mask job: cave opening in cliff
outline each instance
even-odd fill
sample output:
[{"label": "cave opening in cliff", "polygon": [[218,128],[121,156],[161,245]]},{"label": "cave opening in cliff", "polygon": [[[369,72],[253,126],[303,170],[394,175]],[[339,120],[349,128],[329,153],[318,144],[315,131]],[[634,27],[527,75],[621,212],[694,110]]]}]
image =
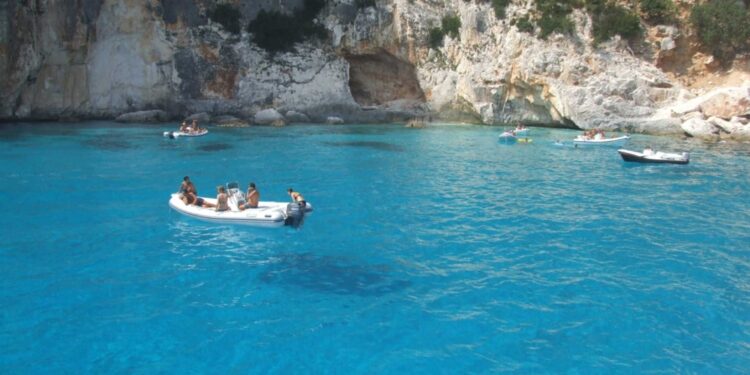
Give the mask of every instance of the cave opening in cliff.
[{"label": "cave opening in cliff", "polygon": [[385,51],[380,51],[369,54],[346,55],[345,57],[350,66],[349,75],[349,85],[352,96],[357,103],[363,106],[375,106],[398,100],[406,100],[424,102],[425,96],[419,84],[414,66],[400,59]]}]

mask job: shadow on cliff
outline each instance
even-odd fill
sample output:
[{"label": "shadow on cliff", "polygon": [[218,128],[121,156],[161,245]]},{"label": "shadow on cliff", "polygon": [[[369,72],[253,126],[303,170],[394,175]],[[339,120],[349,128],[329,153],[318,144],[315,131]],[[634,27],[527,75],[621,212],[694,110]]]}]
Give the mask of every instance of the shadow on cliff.
[{"label": "shadow on cliff", "polygon": [[322,257],[307,253],[305,254],[282,254],[258,277],[265,283],[304,288],[320,292],[345,295],[356,295],[365,297],[380,296],[400,291],[410,286],[411,282],[407,280],[392,279],[387,266],[381,265],[359,265],[349,264],[345,259],[336,257]]}]

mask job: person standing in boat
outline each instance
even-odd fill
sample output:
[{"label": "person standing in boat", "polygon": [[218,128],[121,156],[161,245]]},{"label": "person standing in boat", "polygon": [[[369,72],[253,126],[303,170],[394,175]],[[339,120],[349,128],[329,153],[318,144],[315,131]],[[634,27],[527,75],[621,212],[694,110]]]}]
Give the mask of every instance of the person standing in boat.
[{"label": "person standing in boat", "polygon": [[287,190],[293,202],[299,203],[303,209],[306,205],[306,202],[304,197],[300,193],[295,191],[291,188]]},{"label": "person standing in boat", "polygon": [[257,208],[259,204],[259,200],[260,196],[259,192],[256,188],[255,182],[251,182],[248,186],[246,197],[246,201],[237,206],[241,211],[246,209],[253,208]]}]

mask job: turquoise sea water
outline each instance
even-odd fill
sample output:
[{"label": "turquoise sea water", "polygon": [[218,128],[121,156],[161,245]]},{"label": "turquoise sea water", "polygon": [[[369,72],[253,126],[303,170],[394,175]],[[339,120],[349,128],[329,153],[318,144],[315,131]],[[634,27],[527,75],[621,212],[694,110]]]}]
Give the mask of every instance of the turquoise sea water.
[{"label": "turquoise sea water", "polygon": [[[91,123],[83,124],[4,124],[0,131],[0,373],[461,373],[748,373],[750,365],[750,145],[705,145],[698,142],[635,135],[630,144],[636,150],[650,143],[656,149],[693,151],[690,166],[626,165],[612,148],[586,149],[553,146],[553,139],[573,139],[573,131],[533,129],[533,144],[501,145],[496,138],[501,129],[477,126],[434,126],[421,130],[392,126],[292,126],[284,128],[212,129],[206,138],[167,140],[161,136],[164,127]],[[171,212],[166,203],[184,175],[190,175],[203,195],[225,181],[256,182],[264,200],[286,200],[285,188],[297,188],[317,209],[301,228],[260,229],[202,223]]]}]

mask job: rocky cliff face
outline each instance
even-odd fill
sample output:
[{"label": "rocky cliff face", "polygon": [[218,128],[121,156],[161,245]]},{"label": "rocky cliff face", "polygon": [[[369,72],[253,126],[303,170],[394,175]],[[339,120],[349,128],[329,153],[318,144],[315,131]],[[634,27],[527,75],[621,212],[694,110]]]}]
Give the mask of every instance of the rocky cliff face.
[{"label": "rocky cliff face", "polygon": [[[592,48],[591,21],[581,10],[574,13],[576,31],[574,36],[553,35],[545,40],[520,31],[506,21],[529,12],[530,4],[520,2],[509,5],[507,20],[497,20],[488,2],[417,0],[379,0],[374,7],[358,7],[352,0],[330,0],[316,19],[330,31],[330,40],[298,45],[295,52],[270,55],[252,42],[252,34],[232,35],[205,15],[217,2],[209,0],[19,0],[0,4],[0,67],[5,75],[0,92],[0,119],[18,119],[114,117],[126,112],[148,109],[162,109],[175,118],[197,112],[232,115],[247,119],[266,107],[307,115],[312,121],[321,122],[334,115],[348,121],[396,121],[420,116],[492,124],[519,121],[585,128],[595,127],[657,133],[684,133],[680,116],[665,115],[664,108],[692,96],[675,76],[657,67],[673,60],[678,38],[673,31],[648,33],[652,43],[633,48],[617,39]],[[438,25],[442,16],[449,13],[459,15],[462,22],[458,38],[447,37],[441,48],[431,50],[426,43],[429,28]],[[302,0],[236,2],[245,25],[262,9],[289,11],[301,6]]]}]

